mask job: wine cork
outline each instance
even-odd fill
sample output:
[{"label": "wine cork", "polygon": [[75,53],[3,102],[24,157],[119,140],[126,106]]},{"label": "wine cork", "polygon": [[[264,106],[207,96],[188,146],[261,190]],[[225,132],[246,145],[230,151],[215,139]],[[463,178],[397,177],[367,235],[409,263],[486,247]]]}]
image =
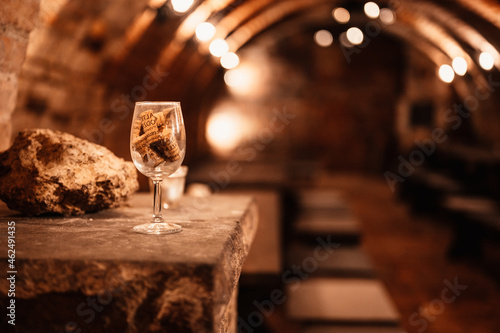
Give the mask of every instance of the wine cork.
[{"label": "wine cork", "polygon": [[161,141],[161,137],[158,131],[151,131],[146,133],[145,132],[147,142],[149,145],[153,145],[157,144]]},{"label": "wine cork", "polygon": [[154,168],[166,160],[160,154],[150,147],[147,141],[147,134],[143,134],[133,140],[134,147],[141,156],[143,160],[147,163],[153,161]]},{"label": "wine cork", "polygon": [[162,112],[164,120],[164,126],[167,127],[171,127],[172,125],[172,118],[170,114],[174,109],[175,111],[175,107],[170,107],[172,108],[163,109]]},{"label": "wine cork", "polygon": [[165,125],[165,120],[166,122],[165,114],[162,112],[161,112],[154,114],[154,115],[157,120],[157,124],[156,122],[158,128],[166,126]]},{"label": "wine cork", "polygon": [[135,119],[133,123],[133,137],[139,137],[141,133],[140,134],[142,127],[142,123],[141,119]]},{"label": "wine cork", "polygon": [[172,120],[170,114],[170,112],[175,109],[173,108],[168,108],[170,109],[165,109],[153,115],[157,118],[157,127],[159,132],[161,133],[166,127],[170,128],[172,125]]},{"label": "wine cork", "polygon": [[147,147],[149,159],[153,161],[155,161],[154,162],[153,166],[156,167],[162,163],[166,161],[165,160],[154,148],[153,150],[150,146]]},{"label": "wine cork", "polygon": [[149,146],[147,142],[146,134],[141,135],[143,136],[139,136],[133,139],[133,144],[137,152],[139,152],[139,153],[143,159],[147,159],[147,148],[149,148]]},{"label": "wine cork", "polygon": [[163,152],[166,158],[172,162],[176,161],[180,159],[180,150],[177,142],[173,134],[170,129],[166,127],[162,133],[163,139],[165,142],[163,146]]},{"label": "wine cork", "polygon": [[148,144],[152,144],[160,139],[157,124],[157,119],[154,115],[152,110],[148,110],[141,113],[140,116],[143,130],[145,132]]}]

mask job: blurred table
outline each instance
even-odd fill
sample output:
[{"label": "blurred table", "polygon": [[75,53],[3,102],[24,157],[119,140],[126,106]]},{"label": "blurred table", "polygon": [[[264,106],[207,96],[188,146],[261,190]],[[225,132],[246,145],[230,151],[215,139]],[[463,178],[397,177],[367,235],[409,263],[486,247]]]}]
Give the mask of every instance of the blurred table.
[{"label": "blurred table", "polygon": [[[16,310],[16,330],[24,332],[133,332],[167,331],[172,332],[236,332],[236,290],[242,266],[256,232],[258,221],[257,206],[250,196],[216,195],[206,198],[184,197],[176,209],[164,211],[164,217],[181,225],[185,229],[180,234],[153,236],[132,233],[132,227],[148,220],[152,212],[152,197],[148,194],[135,195],[125,207],[74,217],[49,217],[29,218],[20,216],[4,207],[0,213],[2,226],[1,245],[2,274],[12,270],[15,277],[15,298],[9,296],[10,282],[4,278],[0,280],[0,304],[4,309],[15,299]],[[13,267],[7,268],[7,223],[15,221],[15,261]],[[10,327],[3,319],[0,331]]]}]

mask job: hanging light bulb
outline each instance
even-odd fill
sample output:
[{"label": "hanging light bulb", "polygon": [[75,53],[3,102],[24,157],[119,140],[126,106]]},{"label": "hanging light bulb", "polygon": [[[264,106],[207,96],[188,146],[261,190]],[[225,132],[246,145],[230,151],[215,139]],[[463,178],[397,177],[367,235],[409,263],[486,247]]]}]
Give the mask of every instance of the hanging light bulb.
[{"label": "hanging light bulb", "polygon": [[454,80],[455,74],[455,73],[452,67],[448,65],[443,65],[439,68],[439,72],[438,73],[441,80],[446,83],[450,83]]},{"label": "hanging light bulb", "polygon": [[333,37],[331,33],[329,31],[325,30],[318,30],[314,35],[314,40],[318,46],[327,47],[330,46],[333,42]]},{"label": "hanging light bulb", "polygon": [[494,58],[491,54],[491,53],[486,52],[482,52],[479,57],[479,63],[481,67],[485,70],[491,70],[494,66],[495,63]]},{"label": "hanging light bulb", "polygon": [[209,46],[209,50],[212,55],[216,57],[220,57],[229,51],[229,47],[226,41],[222,39],[216,39],[211,42]]},{"label": "hanging light bulb", "polygon": [[216,32],[216,29],[213,24],[212,24],[208,22],[202,22],[197,26],[195,31],[196,37],[199,41],[203,41],[201,42],[207,41],[213,38]]},{"label": "hanging light bulb", "polygon": [[175,11],[179,13],[183,13],[189,10],[191,7],[193,3],[193,0],[172,0],[172,6]]},{"label": "hanging light bulb", "polygon": [[462,57],[457,57],[453,59],[452,66],[454,70],[457,75],[463,76],[467,73],[468,67],[467,61]]},{"label": "hanging light bulb", "polygon": [[233,52],[228,52],[223,55],[222,56],[220,59],[221,66],[226,69],[232,69],[238,66],[240,61],[238,55],[237,55]]},{"label": "hanging light bulb", "polygon": [[356,27],[352,27],[347,30],[346,35],[349,42],[354,45],[359,45],[363,42],[364,38],[364,34],[363,33],[360,29]]},{"label": "hanging light bulb", "polygon": [[340,7],[333,9],[332,14],[333,18],[339,23],[344,24],[349,22],[350,18],[350,14],[348,10],[344,8]]},{"label": "hanging light bulb", "polygon": [[372,2],[367,2],[364,6],[364,11],[367,16],[368,17],[374,19],[378,18],[380,14],[380,9],[378,5],[376,3]]},{"label": "hanging light bulb", "polygon": [[396,17],[394,11],[389,8],[384,8],[380,10],[380,13],[379,17],[383,24],[390,25],[394,23],[396,19]]}]

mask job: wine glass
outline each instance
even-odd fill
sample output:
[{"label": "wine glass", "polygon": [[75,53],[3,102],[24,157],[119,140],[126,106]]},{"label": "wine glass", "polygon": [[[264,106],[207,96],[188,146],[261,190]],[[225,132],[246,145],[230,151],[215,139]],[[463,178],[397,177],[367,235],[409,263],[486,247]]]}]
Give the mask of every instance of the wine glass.
[{"label": "wine glass", "polygon": [[130,143],[132,160],[139,171],[152,180],[154,189],[153,215],[151,221],[134,227],[134,231],[139,233],[156,235],[177,233],[182,231],[182,226],[164,221],[161,212],[162,203],[161,198],[162,193],[161,186],[163,178],[173,174],[181,165],[185,155],[186,137],[180,102],[137,102],[135,106],[131,129]]}]

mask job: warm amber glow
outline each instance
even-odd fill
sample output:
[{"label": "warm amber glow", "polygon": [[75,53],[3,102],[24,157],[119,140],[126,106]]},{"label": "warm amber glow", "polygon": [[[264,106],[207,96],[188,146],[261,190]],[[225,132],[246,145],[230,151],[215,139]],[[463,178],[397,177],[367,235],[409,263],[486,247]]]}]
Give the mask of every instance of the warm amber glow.
[{"label": "warm amber glow", "polygon": [[380,10],[380,14],[379,17],[383,24],[390,25],[394,23],[396,19],[396,17],[394,11],[388,8],[384,8]]},{"label": "warm amber glow", "polygon": [[454,80],[455,74],[455,73],[452,67],[448,65],[443,65],[439,68],[439,72],[438,73],[440,78],[443,82],[450,83]]},{"label": "warm amber glow", "polygon": [[195,31],[196,37],[198,40],[204,42],[204,41],[208,41],[213,38],[216,32],[216,29],[213,24],[212,24],[208,22],[202,22],[197,26]]},{"label": "warm amber glow", "polygon": [[247,134],[249,125],[247,120],[239,113],[233,110],[230,109],[222,111],[214,111],[210,116],[207,122],[206,135],[207,140],[211,147],[214,151],[222,154],[230,152],[239,146]]},{"label": "warm amber glow", "polygon": [[221,66],[226,69],[232,69],[238,66],[239,64],[239,56],[232,52],[228,52],[224,54],[220,59]]},{"label": "warm amber glow", "polygon": [[247,80],[247,76],[243,70],[236,69],[232,69],[232,70],[227,71],[224,76],[224,80],[226,84],[230,87],[236,88],[244,86],[248,81]]},{"label": "warm amber glow", "polygon": [[224,80],[229,89],[230,92],[238,96],[256,96],[268,90],[269,88],[265,86],[266,74],[265,70],[258,65],[254,65],[246,62],[246,63],[240,65],[236,68],[227,71],[224,76]]},{"label": "warm amber glow", "polygon": [[378,5],[376,3],[372,2],[367,2],[364,6],[364,11],[367,16],[368,17],[374,19],[379,17],[380,13],[380,9]]},{"label": "warm amber glow", "polygon": [[482,52],[479,57],[479,63],[482,68],[486,70],[490,70],[494,67],[495,63],[494,58],[491,53],[486,52]]},{"label": "warm amber glow", "polygon": [[333,18],[339,23],[343,24],[348,23],[350,19],[350,15],[349,11],[344,8],[340,7],[333,9],[332,14]]},{"label": "warm amber glow", "polygon": [[175,11],[179,13],[183,13],[189,10],[191,7],[193,3],[193,0],[172,0],[172,6]]},{"label": "warm amber glow", "polygon": [[225,40],[221,39],[215,39],[210,43],[209,50],[212,55],[218,57],[220,57],[229,51],[229,47],[227,42]]},{"label": "warm amber glow", "polygon": [[325,30],[318,30],[314,35],[314,39],[317,45],[324,47],[326,47],[330,46],[333,42],[333,37],[331,33],[329,31]]},{"label": "warm amber glow", "polygon": [[452,66],[454,70],[457,75],[463,76],[467,73],[468,67],[467,61],[462,57],[457,57],[453,59]]},{"label": "warm amber glow", "polygon": [[354,45],[359,45],[363,42],[364,38],[363,32],[359,29],[359,28],[353,27],[349,29],[348,29],[346,33],[347,38],[350,43]]}]

